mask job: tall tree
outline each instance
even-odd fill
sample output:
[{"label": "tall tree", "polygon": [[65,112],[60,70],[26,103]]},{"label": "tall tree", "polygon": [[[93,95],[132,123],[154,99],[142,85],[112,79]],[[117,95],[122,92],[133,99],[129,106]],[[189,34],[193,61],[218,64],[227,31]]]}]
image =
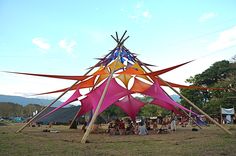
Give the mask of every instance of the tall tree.
[{"label": "tall tree", "polygon": [[[232,96],[236,94],[236,89],[234,93],[235,80],[236,70],[236,63],[224,60],[215,63],[207,69],[200,74],[198,74],[186,80],[188,82],[192,85],[202,86],[206,87],[225,88],[225,90],[220,90],[216,91],[208,90],[203,91],[199,90],[191,90],[181,89],[181,93],[192,101],[205,111],[210,114],[219,114],[220,109],[220,106],[225,107],[232,107],[236,103],[229,97],[234,97]],[[184,106],[188,104],[182,99],[181,98],[181,102]]]}]

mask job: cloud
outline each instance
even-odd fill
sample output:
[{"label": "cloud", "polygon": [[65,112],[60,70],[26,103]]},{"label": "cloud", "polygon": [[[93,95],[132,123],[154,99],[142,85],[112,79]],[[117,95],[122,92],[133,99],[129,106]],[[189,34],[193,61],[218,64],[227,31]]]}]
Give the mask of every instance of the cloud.
[{"label": "cloud", "polygon": [[130,20],[135,20],[141,22],[139,21],[144,22],[146,22],[151,19],[152,16],[150,12],[148,11],[145,11],[141,12],[134,14],[128,16],[128,18],[132,19]]},{"label": "cloud", "polygon": [[142,14],[143,17],[146,18],[151,18],[151,15],[149,11],[144,11]]},{"label": "cloud", "polygon": [[217,14],[213,12],[207,12],[209,13],[205,13],[199,18],[199,22],[205,22],[217,16]]},{"label": "cloud", "polygon": [[147,10],[149,9],[144,6],[144,2],[142,1],[140,1],[136,3],[131,11],[128,16],[129,19],[134,20],[137,22],[142,22],[146,23],[147,21],[151,19],[152,16],[150,11]]},{"label": "cloud", "polygon": [[76,41],[73,40],[69,41],[68,41],[64,39],[62,40],[60,40],[58,44],[59,44],[59,47],[66,50],[66,52],[71,53],[72,53],[72,52],[76,45]]},{"label": "cloud", "polygon": [[41,49],[45,50],[49,50],[51,46],[50,47],[50,43],[49,45],[43,38],[33,38],[32,41],[32,43]]},{"label": "cloud", "polygon": [[135,5],[136,10],[137,9],[139,9],[143,6],[143,2],[137,2]]},{"label": "cloud", "polygon": [[236,46],[236,26],[233,27],[224,31],[220,33],[218,38],[208,46],[208,50],[213,51],[221,50],[227,48],[234,46]]}]

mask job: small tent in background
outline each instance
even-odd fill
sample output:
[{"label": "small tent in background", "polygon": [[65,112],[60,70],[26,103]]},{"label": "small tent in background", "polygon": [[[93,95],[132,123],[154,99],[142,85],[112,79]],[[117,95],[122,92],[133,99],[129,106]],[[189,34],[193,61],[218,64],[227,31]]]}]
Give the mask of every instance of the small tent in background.
[{"label": "small tent in background", "polygon": [[233,108],[221,108],[221,120],[223,124],[232,124],[233,122],[233,117],[235,113],[235,109]]}]

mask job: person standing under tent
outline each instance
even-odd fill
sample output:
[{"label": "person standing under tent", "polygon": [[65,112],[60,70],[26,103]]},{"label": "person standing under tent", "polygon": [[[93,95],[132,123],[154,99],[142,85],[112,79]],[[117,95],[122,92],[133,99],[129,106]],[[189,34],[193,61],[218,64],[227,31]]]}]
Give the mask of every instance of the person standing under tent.
[{"label": "person standing under tent", "polygon": [[174,112],[172,110],[171,117],[171,131],[176,131],[176,122],[177,118]]},{"label": "person standing under tent", "polygon": [[148,130],[147,132],[146,125],[142,122],[141,121],[138,131],[139,133],[137,134],[142,135],[148,135]]}]

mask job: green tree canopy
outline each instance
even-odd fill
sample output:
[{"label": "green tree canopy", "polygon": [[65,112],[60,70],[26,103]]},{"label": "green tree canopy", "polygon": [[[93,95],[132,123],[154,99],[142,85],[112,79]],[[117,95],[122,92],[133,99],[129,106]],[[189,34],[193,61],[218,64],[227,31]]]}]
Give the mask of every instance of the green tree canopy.
[{"label": "green tree canopy", "polygon": [[[215,63],[207,69],[200,74],[198,74],[186,80],[186,82],[190,83],[192,85],[207,87],[222,88],[226,89],[224,90],[214,90],[216,91],[208,90],[193,90],[181,89],[181,93],[189,99],[194,103],[205,111],[210,114],[219,114],[220,110],[220,106],[228,108],[231,107],[235,106],[236,102],[236,99],[234,99],[236,92],[235,85],[236,87],[236,77],[235,79],[236,71],[236,64],[233,60],[233,62],[226,61],[228,60],[224,60]],[[186,106],[188,106],[188,104],[182,99],[181,98],[181,103]]]}]

